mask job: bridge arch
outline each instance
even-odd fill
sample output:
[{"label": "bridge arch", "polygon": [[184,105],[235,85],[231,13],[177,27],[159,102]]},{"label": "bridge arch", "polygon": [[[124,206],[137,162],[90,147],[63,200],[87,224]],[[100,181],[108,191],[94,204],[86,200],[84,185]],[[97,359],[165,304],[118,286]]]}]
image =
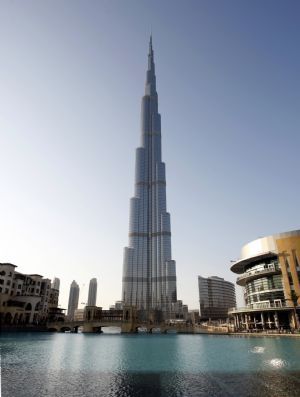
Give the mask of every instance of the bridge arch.
[{"label": "bridge arch", "polygon": [[19,314],[17,313],[15,313],[13,320],[13,324],[18,324],[18,322]]},{"label": "bridge arch", "polygon": [[63,333],[67,331],[71,331],[71,327],[67,326],[62,326],[64,327],[61,327],[59,331]]},{"label": "bridge arch", "polygon": [[13,318],[11,313],[9,312],[8,311],[5,315],[4,319],[4,323],[10,325],[12,321],[12,317]]}]

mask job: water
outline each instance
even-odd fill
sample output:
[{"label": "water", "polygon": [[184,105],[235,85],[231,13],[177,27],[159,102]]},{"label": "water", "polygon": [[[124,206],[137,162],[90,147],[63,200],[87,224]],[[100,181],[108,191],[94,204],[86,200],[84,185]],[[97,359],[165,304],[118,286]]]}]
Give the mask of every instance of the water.
[{"label": "water", "polygon": [[12,333],[1,335],[2,380],[2,397],[82,396],[95,397],[138,397],[151,396],[155,397],[174,396],[216,396],[220,397],[233,396],[284,396],[291,397],[300,395],[300,338],[261,338],[200,335],[116,335],[41,333]]}]

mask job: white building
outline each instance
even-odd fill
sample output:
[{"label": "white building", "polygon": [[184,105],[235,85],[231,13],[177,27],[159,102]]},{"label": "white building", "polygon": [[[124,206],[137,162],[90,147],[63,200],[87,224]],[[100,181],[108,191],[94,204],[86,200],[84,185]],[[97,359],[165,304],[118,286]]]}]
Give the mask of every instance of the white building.
[{"label": "white building", "polygon": [[77,308],[78,308],[79,294],[80,289],[78,284],[77,284],[75,280],[74,279],[70,286],[69,298],[68,305],[68,313],[67,313],[69,320],[73,320],[74,318],[74,313]]},{"label": "white building", "polygon": [[51,285],[52,288],[58,290],[60,289],[60,279],[55,277],[53,280],[52,284]]},{"label": "white building", "polygon": [[96,278],[92,278],[90,281],[89,286],[88,297],[87,306],[96,306],[97,296],[97,280]]}]

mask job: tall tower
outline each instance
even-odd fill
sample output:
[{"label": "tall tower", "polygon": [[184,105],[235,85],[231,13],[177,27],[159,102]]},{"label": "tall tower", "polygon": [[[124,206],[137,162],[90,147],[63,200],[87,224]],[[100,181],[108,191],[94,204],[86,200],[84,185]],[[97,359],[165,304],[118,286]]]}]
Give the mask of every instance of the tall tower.
[{"label": "tall tower", "polygon": [[161,152],[161,118],[158,112],[158,97],[156,89],[156,82],[154,56],[152,45],[152,37],[150,37],[148,60],[148,67],[146,75],[145,94],[142,99],[141,112],[141,146],[136,149],[135,178],[135,190],[134,197],[130,199],[129,244],[124,250],[122,299],[126,305],[134,305],[137,309],[150,310],[160,310],[164,312],[171,312],[171,303],[177,301],[176,282],[176,265],[171,255],[171,239],[170,216],[166,208],[166,190],[165,165],[162,161]]},{"label": "tall tower", "polygon": [[92,278],[90,281],[89,285],[89,289],[88,296],[87,306],[96,306],[97,292],[97,280],[96,278]]},{"label": "tall tower", "polygon": [[73,320],[74,319],[74,315],[75,309],[77,309],[78,308],[79,292],[80,291],[79,286],[74,279],[72,283],[71,283],[69,295],[68,308],[68,316],[70,320]]},{"label": "tall tower", "polygon": [[60,279],[56,277],[53,279],[53,281],[51,287],[52,288],[58,290],[59,290],[60,286]]}]

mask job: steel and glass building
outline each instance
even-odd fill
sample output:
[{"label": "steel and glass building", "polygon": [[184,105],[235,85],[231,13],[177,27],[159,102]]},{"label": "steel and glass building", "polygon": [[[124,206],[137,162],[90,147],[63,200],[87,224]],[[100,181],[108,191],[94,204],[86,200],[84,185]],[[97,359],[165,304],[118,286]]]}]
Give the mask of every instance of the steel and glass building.
[{"label": "steel and glass building", "polygon": [[243,287],[244,293],[245,307],[231,310],[230,313],[234,319],[236,328],[248,330],[255,329],[292,329],[299,328],[300,296],[300,230],[296,230],[257,239],[247,244],[242,248],[241,255],[241,259],[237,261],[231,266],[231,270],[238,274],[237,280],[237,284]]},{"label": "steel and glass building", "polygon": [[176,281],[176,266],[171,253],[171,236],[170,215],[167,211],[166,198],[166,187],[165,164],[162,160],[161,145],[161,117],[158,111],[158,97],[156,89],[156,82],[154,56],[152,45],[152,38],[150,38],[148,61],[148,67],[146,75],[145,94],[142,98],[141,111],[141,145],[136,149],[135,172],[135,188],[134,197],[130,199],[129,244],[124,250],[122,290],[122,300],[124,304],[134,306],[139,310],[157,310],[170,313],[173,303],[177,301]]},{"label": "steel and glass building", "polygon": [[228,309],[236,306],[235,288],[234,284],[221,278],[216,276],[212,276],[207,278],[199,276],[198,277],[199,296],[200,312],[200,320],[207,320],[209,319],[214,320],[224,320],[228,318]]},{"label": "steel and glass building", "polygon": [[87,306],[96,306],[97,294],[97,280],[96,278],[92,278],[90,281],[89,286],[88,297]]},{"label": "steel and glass building", "polygon": [[68,305],[68,312],[67,314],[70,320],[73,320],[74,318],[74,313],[77,308],[78,308],[79,294],[80,289],[78,284],[77,284],[75,280],[74,279],[70,286],[69,298]]}]

